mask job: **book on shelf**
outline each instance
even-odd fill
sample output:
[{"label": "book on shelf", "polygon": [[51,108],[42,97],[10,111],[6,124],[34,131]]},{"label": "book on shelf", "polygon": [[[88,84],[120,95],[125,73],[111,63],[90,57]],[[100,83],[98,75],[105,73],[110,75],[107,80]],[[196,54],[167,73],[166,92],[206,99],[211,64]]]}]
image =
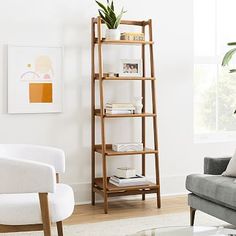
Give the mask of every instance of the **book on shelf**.
[{"label": "book on shelf", "polygon": [[129,178],[124,178],[116,176],[112,176],[110,177],[109,182],[114,185],[122,187],[134,186],[141,185],[147,185],[148,183],[148,182],[145,176],[140,175],[136,174],[136,176]]},{"label": "book on shelf", "polygon": [[135,110],[135,108],[133,104],[129,103],[107,103],[105,107],[106,113],[109,114],[133,114]]},{"label": "book on shelf", "polygon": [[140,41],[144,41],[145,39],[144,33],[130,32],[124,32],[122,33],[121,34],[121,40],[125,40]]},{"label": "book on shelf", "polygon": [[133,111],[131,110],[107,110],[106,108],[106,114],[115,114],[113,115],[118,114],[133,114]]},{"label": "book on shelf", "polygon": [[128,108],[124,107],[114,108],[106,107],[105,106],[106,110],[113,111],[125,111],[129,110],[130,111],[134,111],[135,109],[135,107],[130,107]]},{"label": "book on shelf", "polygon": [[134,105],[131,103],[106,103],[106,108],[116,109],[120,108],[118,109],[135,109]]}]

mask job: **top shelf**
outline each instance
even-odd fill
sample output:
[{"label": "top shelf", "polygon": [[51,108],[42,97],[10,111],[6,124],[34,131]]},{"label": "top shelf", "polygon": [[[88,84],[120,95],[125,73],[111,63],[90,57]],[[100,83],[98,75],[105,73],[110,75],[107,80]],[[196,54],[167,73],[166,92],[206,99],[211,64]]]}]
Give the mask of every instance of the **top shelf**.
[{"label": "top shelf", "polygon": [[[145,21],[141,21],[127,20],[121,20],[120,24],[127,25],[141,26],[145,26],[149,24],[150,22],[150,20]],[[93,18],[93,23],[97,23],[97,18]],[[102,19],[102,24],[104,24],[103,20]]]},{"label": "top shelf", "polygon": [[[139,41],[135,40],[137,41],[127,40],[106,40],[104,37],[101,41],[102,44],[109,44],[122,45],[126,44],[137,45],[147,45],[154,44],[154,42],[152,41]],[[98,44],[98,38],[95,38],[95,39],[94,43],[97,44]]]}]

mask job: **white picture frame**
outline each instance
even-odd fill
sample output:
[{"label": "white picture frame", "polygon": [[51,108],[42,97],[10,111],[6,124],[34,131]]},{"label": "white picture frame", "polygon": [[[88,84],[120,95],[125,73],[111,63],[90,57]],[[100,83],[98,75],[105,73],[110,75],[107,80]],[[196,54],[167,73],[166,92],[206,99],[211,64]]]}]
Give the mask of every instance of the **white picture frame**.
[{"label": "white picture frame", "polygon": [[142,77],[142,59],[121,59],[120,61],[119,72],[119,76],[124,77]]},{"label": "white picture frame", "polygon": [[17,45],[8,45],[8,113],[12,114],[31,113],[57,113],[62,112],[63,99],[62,97],[63,83],[62,79],[63,53],[63,46],[39,46]]}]

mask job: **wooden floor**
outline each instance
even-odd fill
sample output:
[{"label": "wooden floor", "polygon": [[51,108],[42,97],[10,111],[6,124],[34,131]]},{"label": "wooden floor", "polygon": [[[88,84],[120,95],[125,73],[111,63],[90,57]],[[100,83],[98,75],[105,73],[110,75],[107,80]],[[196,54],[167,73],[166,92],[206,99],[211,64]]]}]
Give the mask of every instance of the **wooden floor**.
[{"label": "wooden floor", "polygon": [[184,196],[166,197],[162,197],[162,208],[157,210],[156,205],[156,199],[148,199],[144,201],[140,200],[126,200],[109,202],[109,210],[108,214],[103,214],[103,204],[99,203],[94,206],[90,205],[80,205],[75,207],[74,215],[65,221],[65,224],[77,224],[92,223],[104,221],[123,219],[129,218],[160,215],[183,212],[189,210],[187,203],[187,197],[185,194]]}]

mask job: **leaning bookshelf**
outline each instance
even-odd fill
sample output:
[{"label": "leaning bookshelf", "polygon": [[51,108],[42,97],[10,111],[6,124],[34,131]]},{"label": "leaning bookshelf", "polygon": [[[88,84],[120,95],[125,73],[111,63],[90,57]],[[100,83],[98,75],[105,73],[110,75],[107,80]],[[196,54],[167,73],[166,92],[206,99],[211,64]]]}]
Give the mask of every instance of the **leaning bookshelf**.
[{"label": "leaning bookshelf", "polygon": [[[141,32],[145,34],[147,27],[149,32],[149,41],[110,40],[105,40],[102,36],[102,25],[103,23],[100,17],[92,18],[91,27],[91,151],[92,201],[92,205],[95,205],[95,194],[98,194],[102,196],[104,200],[104,213],[108,213],[108,198],[112,197],[130,195],[142,195],[142,200],[145,200],[145,194],[155,193],[157,198],[157,207],[161,208],[159,168],[158,145],[157,122],[156,97],[153,44],[154,44],[152,36],[152,20],[144,21],[130,21],[122,20],[121,24],[140,27]],[[148,182],[144,185],[131,186],[127,187],[119,187],[110,183],[109,182],[109,176],[107,176],[107,158],[110,157],[117,156],[140,155],[141,157],[142,175],[145,176],[146,172],[146,156],[150,154],[154,155],[155,159],[155,183]],[[141,81],[141,94],[143,98],[143,108],[141,114],[105,114],[104,103],[104,82],[108,80],[110,81],[119,80]],[[103,44],[118,45],[139,45],[142,56],[142,63],[143,73],[142,77],[105,77],[103,69]],[[105,132],[105,123],[112,118],[120,119],[123,118],[140,118],[141,120],[142,142],[144,146],[143,150],[139,151],[121,152],[112,151],[112,145],[106,143]],[[146,142],[146,121],[147,117],[151,119],[153,123],[154,144],[152,149],[145,146]],[[145,88],[148,81],[151,85],[151,89],[152,111],[147,113],[146,110],[146,103],[147,102]],[[95,121],[98,117],[100,124],[101,142],[100,144],[96,144]],[[150,76],[146,78],[146,47],[149,46],[150,64]],[[98,177],[96,175],[96,158],[100,158],[102,158],[102,176]],[[99,108],[96,108],[95,93],[97,88],[96,83],[98,83],[99,97]],[[98,63],[98,71],[95,71],[95,61]],[[98,60],[95,60],[95,51],[96,49],[97,51]]]}]

